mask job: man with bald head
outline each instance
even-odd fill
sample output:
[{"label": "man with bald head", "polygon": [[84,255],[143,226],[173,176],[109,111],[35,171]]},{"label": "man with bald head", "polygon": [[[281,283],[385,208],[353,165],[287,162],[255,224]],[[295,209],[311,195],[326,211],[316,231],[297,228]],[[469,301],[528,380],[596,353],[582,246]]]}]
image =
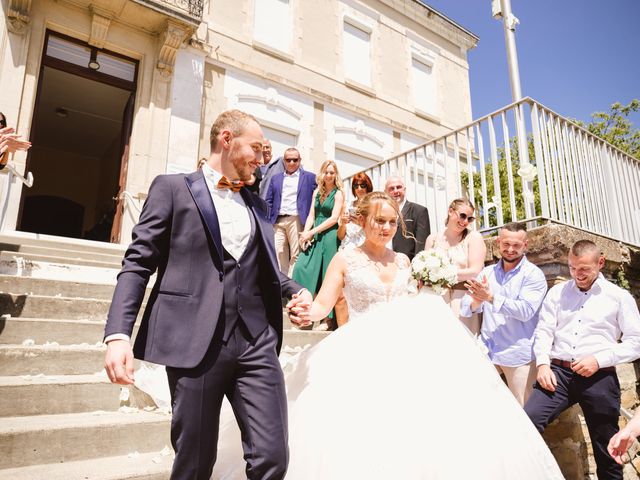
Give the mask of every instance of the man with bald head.
[{"label": "man with bald head", "polygon": [[608,441],[618,430],[618,420],[620,413],[620,387],[615,368],[617,364],[631,362],[640,357],[640,314],[635,301],[629,292],[606,280],[600,272],[605,264],[605,259],[597,245],[590,240],[580,240],[571,247],[568,257],[569,273],[573,279],[554,286],[549,291],[541,307],[538,324],[534,336],[534,350],[537,366],[537,382],[524,410],[540,432],[566,409],[577,403],[582,409],[591,440],[599,479],[623,479],[623,469],[607,452]]},{"label": "man with bald head", "polygon": [[392,176],[387,179],[385,186],[385,192],[395,199],[400,209],[406,228],[406,236],[399,227],[392,241],[392,249],[396,252],[404,253],[411,260],[416,254],[424,249],[426,239],[430,233],[429,213],[426,207],[409,201],[405,199],[406,189],[404,181],[400,176]]}]

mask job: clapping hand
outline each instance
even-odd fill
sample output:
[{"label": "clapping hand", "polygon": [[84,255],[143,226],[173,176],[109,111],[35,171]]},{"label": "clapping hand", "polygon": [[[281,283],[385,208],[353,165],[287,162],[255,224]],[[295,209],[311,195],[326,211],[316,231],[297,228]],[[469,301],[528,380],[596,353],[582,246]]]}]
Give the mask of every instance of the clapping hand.
[{"label": "clapping hand", "polygon": [[5,154],[13,153],[19,150],[26,150],[31,147],[31,143],[21,139],[19,135],[14,134],[15,130],[11,127],[0,129],[0,157],[1,155],[4,163],[8,160]]},{"label": "clapping hand", "polygon": [[484,275],[481,282],[474,279],[467,280],[465,283],[465,287],[468,291],[470,296],[475,300],[482,302],[486,301],[491,303],[493,300],[493,295],[486,275]]}]

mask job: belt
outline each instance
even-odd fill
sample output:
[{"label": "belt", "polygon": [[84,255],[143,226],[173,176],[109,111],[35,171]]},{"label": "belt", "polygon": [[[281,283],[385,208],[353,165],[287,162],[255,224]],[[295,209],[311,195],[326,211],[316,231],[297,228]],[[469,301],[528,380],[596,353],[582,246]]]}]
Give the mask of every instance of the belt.
[{"label": "belt", "polygon": [[[568,369],[572,370],[571,366],[573,362],[571,361],[556,359],[551,359],[551,363],[562,367]],[[599,369],[599,371],[615,372],[616,370],[614,366],[610,366],[612,367],[604,367]]]},{"label": "belt", "polygon": [[297,216],[298,215],[289,214],[286,214],[282,215],[278,215],[277,218],[278,219],[284,218]]}]

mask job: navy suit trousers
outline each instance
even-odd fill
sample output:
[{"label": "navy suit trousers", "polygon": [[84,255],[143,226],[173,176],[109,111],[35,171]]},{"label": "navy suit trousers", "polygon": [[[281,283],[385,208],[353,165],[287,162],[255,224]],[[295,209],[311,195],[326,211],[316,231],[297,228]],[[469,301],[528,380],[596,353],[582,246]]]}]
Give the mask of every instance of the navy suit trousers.
[{"label": "navy suit trousers", "polygon": [[565,410],[578,402],[582,409],[591,439],[597,468],[597,475],[599,480],[623,480],[623,474],[622,467],[614,461],[607,451],[607,446],[611,437],[619,430],[618,423],[620,404],[620,385],[615,371],[600,370],[590,377],[584,377],[566,368],[551,363],[551,369],[556,374],[557,384],[555,392],[551,392],[544,389],[536,382],[534,389],[524,408],[526,412],[539,432],[543,432],[546,426],[556,418]]},{"label": "navy suit trousers", "polygon": [[256,338],[252,340],[243,324],[238,322],[228,340],[222,342],[222,332],[216,332],[210,348],[201,364],[191,369],[167,368],[173,408],[171,439],[176,455],[171,476],[171,480],[209,480],[216,460],[221,405],[225,395],[229,399],[241,431],[247,478],[251,480],[280,480],[285,476],[288,460],[287,406],[283,374],[276,354],[277,334],[270,325]]}]

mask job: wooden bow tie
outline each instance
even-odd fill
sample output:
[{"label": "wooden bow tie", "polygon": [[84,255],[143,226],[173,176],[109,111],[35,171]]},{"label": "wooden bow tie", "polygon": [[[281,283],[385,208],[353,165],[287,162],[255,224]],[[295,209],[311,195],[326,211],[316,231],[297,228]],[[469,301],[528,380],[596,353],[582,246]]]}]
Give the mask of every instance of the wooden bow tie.
[{"label": "wooden bow tie", "polygon": [[233,192],[237,192],[243,187],[244,183],[244,182],[238,180],[236,181],[230,181],[225,177],[223,176],[219,181],[217,185],[218,190],[219,189],[229,189],[233,191]]}]

